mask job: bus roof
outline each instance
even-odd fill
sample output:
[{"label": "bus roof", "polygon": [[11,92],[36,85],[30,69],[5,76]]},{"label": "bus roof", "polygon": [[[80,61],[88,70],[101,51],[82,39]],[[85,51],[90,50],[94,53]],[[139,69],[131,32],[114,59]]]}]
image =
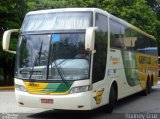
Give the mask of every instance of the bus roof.
[{"label": "bus roof", "polygon": [[133,25],[115,16],[109,13],[108,12],[101,9],[95,8],[60,8],[58,9],[53,9],[41,10],[28,12],[26,15],[36,14],[51,13],[58,12],[62,12],[77,11],[83,11],[81,12],[86,11],[97,12],[103,14],[104,14],[110,18],[129,27],[138,32],[142,33],[144,35],[148,36],[150,38],[155,40],[156,38],[153,36],[145,32]]},{"label": "bus roof", "polygon": [[60,12],[64,12],[75,11],[93,11],[91,12],[96,11],[97,8],[60,8],[58,9],[53,9],[41,10],[28,12],[27,15],[33,14],[37,14],[48,13]]}]

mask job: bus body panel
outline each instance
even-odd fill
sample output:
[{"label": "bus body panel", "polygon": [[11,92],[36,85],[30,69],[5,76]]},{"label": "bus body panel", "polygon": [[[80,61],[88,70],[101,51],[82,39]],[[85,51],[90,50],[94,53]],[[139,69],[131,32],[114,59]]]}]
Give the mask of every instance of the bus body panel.
[{"label": "bus body panel", "polygon": [[[108,71],[110,75],[108,75],[108,80],[114,80],[117,82],[118,86],[118,99],[120,99],[130,95],[141,91],[145,89],[148,76],[149,76],[150,79],[153,80],[153,84],[154,86],[157,82],[158,77],[157,70],[158,72],[157,63],[157,58],[154,56],[152,56],[140,53],[136,53],[127,51],[122,53],[121,50],[113,49],[111,49],[110,52],[110,61],[108,61],[108,66],[111,67]],[[124,67],[124,63],[128,62],[127,67]],[[125,72],[130,74],[128,76],[124,74],[126,73]],[[127,58],[127,60],[122,60],[123,58]],[[122,57],[122,54],[124,54],[126,55]],[[149,58],[147,61],[147,57]],[[134,56],[134,57],[132,56],[133,54]],[[128,82],[129,81],[131,82]]]},{"label": "bus body panel", "polygon": [[157,65],[158,67],[157,58],[156,56],[153,56],[145,54],[140,53],[136,53],[137,67],[138,65],[137,70],[138,68],[138,73],[140,81],[140,85],[142,89],[145,89],[146,87],[147,78],[150,78],[148,79],[153,80],[153,85],[157,84],[158,80],[158,69]]},{"label": "bus body panel", "polygon": [[[124,67],[124,66],[122,54],[121,50],[115,49],[110,49],[109,57],[108,66],[109,68],[107,72],[106,71],[108,78],[108,80],[113,80],[109,82],[113,82],[115,80],[117,82],[118,90],[118,99],[120,99],[135,93],[141,91],[142,89],[139,84],[138,84],[134,86],[130,86],[127,81],[127,78],[125,74],[125,70],[127,70],[129,69]],[[137,70],[134,68],[132,68],[133,72],[134,72]],[[110,88],[111,86],[113,84],[110,84]]]},{"label": "bus body panel", "polygon": [[[23,92],[16,90],[15,91],[16,95],[16,99],[19,104],[19,106],[29,107],[36,108],[40,108],[57,109],[74,110],[91,110],[90,98],[90,91],[81,93],[74,94],[62,95],[40,95],[30,94],[27,92]],[[48,99],[53,100],[53,104],[43,103],[40,101],[43,99]]]},{"label": "bus body panel", "polygon": [[[68,94],[62,93],[56,94],[58,93],[52,94],[53,93],[49,94],[48,95],[48,91],[46,94],[39,94],[36,92],[38,94],[34,94],[32,91],[31,93],[27,92],[25,92],[19,91],[15,89],[16,99],[20,106],[28,107],[39,108],[57,109],[74,110],[91,110],[91,103],[90,105],[91,99],[91,93],[90,91],[79,93],[72,94],[66,93]],[[53,104],[50,104],[46,103],[46,104],[41,102],[41,99],[49,99],[53,100]],[[15,78],[15,83],[20,85],[24,85],[25,87],[25,83],[22,80],[16,79]],[[80,84],[83,84],[89,81],[81,81],[82,83]],[[74,86],[76,85],[75,83]]]},{"label": "bus body panel", "polygon": [[109,89],[107,85],[106,87],[106,83],[108,86],[108,83],[106,79],[103,80],[98,82],[97,82],[92,85],[92,98],[91,99],[92,109],[94,109],[98,107],[102,106],[108,103]]}]

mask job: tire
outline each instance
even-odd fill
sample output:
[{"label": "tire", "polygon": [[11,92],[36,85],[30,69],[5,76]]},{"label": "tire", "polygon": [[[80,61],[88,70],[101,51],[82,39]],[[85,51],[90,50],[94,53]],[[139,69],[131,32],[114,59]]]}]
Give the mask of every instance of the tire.
[{"label": "tire", "polygon": [[150,93],[151,93],[152,86],[151,81],[152,80],[148,79],[146,85],[146,89],[142,91],[142,95],[145,96],[146,96]]},{"label": "tire", "polygon": [[151,93],[152,88],[152,84],[151,80],[148,80],[148,93]]},{"label": "tire", "polygon": [[116,91],[114,87],[112,86],[110,90],[109,99],[109,103],[106,107],[106,109],[108,113],[112,113],[115,106],[117,98],[116,100],[117,95],[116,97]]}]

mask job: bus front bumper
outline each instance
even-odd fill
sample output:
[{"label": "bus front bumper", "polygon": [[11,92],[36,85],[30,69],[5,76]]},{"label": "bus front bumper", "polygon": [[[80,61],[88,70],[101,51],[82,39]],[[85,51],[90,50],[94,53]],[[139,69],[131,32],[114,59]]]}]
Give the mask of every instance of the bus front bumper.
[{"label": "bus front bumper", "polygon": [[[15,89],[16,99],[20,107],[21,106],[35,108],[43,108],[54,109],[71,110],[91,110],[91,93],[90,91],[81,93],[70,94],[64,95],[39,95],[31,94],[27,92],[24,92],[16,90]],[[42,102],[42,100],[46,100],[44,99],[51,100],[51,102],[47,103]]]}]

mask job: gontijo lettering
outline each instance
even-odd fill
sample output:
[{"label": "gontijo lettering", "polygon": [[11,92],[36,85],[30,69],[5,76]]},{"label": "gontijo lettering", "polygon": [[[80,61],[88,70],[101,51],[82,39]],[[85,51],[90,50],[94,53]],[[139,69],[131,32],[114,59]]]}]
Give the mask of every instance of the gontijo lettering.
[{"label": "gontijo lettering", "polygon": [[139,56],[139,63],[142,64],[151,64],[151,57],[145,56]]}]

